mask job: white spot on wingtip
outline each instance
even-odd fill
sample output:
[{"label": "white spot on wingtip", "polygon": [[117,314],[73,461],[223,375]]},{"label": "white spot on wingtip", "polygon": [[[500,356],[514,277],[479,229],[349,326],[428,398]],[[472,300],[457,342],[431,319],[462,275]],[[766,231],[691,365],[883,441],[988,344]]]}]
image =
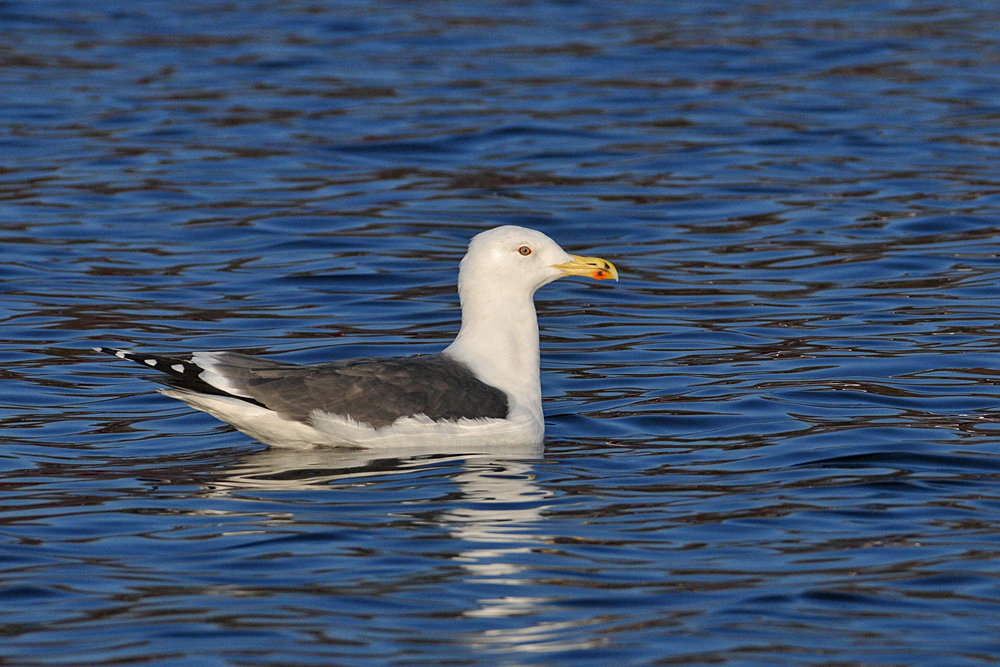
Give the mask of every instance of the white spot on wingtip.
[{"label": "white spot on wingtip", "polygon": [[153,359],[147,359],[143,362],[152,367],[155,367],[157,364],[157,360]]},{"label": "white spot on wingtip", "polygon": [[175,364],[171,366],[171,369],[179,373],[183,373],[185,371],[185,367],[181,364]]}]

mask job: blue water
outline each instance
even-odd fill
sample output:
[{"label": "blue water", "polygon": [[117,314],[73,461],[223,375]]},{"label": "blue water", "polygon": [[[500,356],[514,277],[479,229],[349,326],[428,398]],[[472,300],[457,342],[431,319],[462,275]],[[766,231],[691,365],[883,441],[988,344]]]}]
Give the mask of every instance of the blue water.
[{"label": "blue water", "polygon": [[[909,665],[950,667],[1000,661],[1000,18],[989,2],[304,2],[53,1],[0,3],[0,369],[0,663],[7,665]],[[237,349],[299,361],[438,351],[457,331],[456,269],[469,237],[498,223],[535,226],[572,251],[607,257],[621,269],[620,283],[562,280],[538,292],[547,434],[543,452],[274,451],[157,393],[148,371],[88,351],[97,344],[159,351]]]}]

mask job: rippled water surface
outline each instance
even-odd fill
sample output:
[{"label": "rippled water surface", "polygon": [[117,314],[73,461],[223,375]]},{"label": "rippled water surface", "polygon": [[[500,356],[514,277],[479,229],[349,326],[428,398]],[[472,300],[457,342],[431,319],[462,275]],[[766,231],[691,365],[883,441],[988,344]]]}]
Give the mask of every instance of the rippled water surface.
[{"label": "rippled water surface", "polygon": [[[0,463],[0,661],[5,665],[981,665],[1000,661],[1000,16],[988,2],[298,2],[52,2],[0,3],[0,239],[2,243]],[[620,283],[561,280],[538,293],[548,434],[543,451],[276,451],[156,393],[148,371],[88,352],[96,344],[158,351],[237,349],[299,361],[439,351],[457,331],[456,269],[470,235],[497,224],[535,226],[573,251],[608,257],[622,271]]]}]

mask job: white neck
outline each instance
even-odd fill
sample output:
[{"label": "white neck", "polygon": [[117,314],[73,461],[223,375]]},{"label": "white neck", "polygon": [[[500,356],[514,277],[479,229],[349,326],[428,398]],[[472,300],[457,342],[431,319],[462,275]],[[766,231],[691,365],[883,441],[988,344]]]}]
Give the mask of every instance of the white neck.
[{"label": "white neck", "polygon": [[515,399],[512,408],[527,409],[541,418],[541,394],[539,364],[539,338],[537,320],[532,294],[518,293],[499,287],[489,293],[462,294],[462,327],[456,339],[443,353],[468,365],[479,379],[506,392]]}]

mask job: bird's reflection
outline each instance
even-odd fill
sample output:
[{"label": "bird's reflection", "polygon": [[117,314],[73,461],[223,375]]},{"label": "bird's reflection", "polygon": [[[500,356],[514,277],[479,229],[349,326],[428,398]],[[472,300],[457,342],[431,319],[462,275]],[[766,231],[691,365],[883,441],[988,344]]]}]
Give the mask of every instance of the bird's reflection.
[{"label": "bird's reflection", "polygon": [[544,449],[539,445],[484,447],[478,450],[465,447],[459,450],[437,447],[380,448],[376,449],[318,448],[308,450],[269,448],[246,456],[229,469],[223,477],[213,480],[212,485],[215,489],[302,490],[313,489],[340,481],[380,474],[401,474],[430,465],[450,461],[493,461],[498,464],[541,459]]},{"label": "bird's reflection", "polygon": [[486,588],[496,594],[479,598],[462,616],[469,619],[532,618],[536,621],[525,626],[471,630],[462,635],[468,645],[484,650],[543,652],[593,646],[593,637],[581,637],[576,623],[541,621],[546,607],[555,601],[551,598],[528,593],[535,589],[531,568],[538,550],[550,548],[553,539],[542,531],[553,493],[537,484],[535,468],[543,453],[541,445],[494,450],[451,452],[438,449],[365,450],[323,449],[304,451],[273,448],[250,455],[229,470],[223,479],[213,479],[214,490],[303,490],[335,485],[338,481],[355,480],[374,475],[403,474],[429,465],[456,462],[461,470],[451,477],[460,492],[447,509],[433,517],[459,543],[450,561],[461,566],[464,582]]},{"label": "bird's reflection", "polygon": [[519,576],[525,567],[517,563],[519,554],[527,554],[549,538],[538,533],[546,500],[552,494],[534,484],[534,471],[531,463],[520,461],[488,461],[480,459],[467,461],[464,470],[454,478],[461,490],[464,501],[441,515],[441,519],[453,537],[469,545],[455,557],[476,583],[523,584]]}]

